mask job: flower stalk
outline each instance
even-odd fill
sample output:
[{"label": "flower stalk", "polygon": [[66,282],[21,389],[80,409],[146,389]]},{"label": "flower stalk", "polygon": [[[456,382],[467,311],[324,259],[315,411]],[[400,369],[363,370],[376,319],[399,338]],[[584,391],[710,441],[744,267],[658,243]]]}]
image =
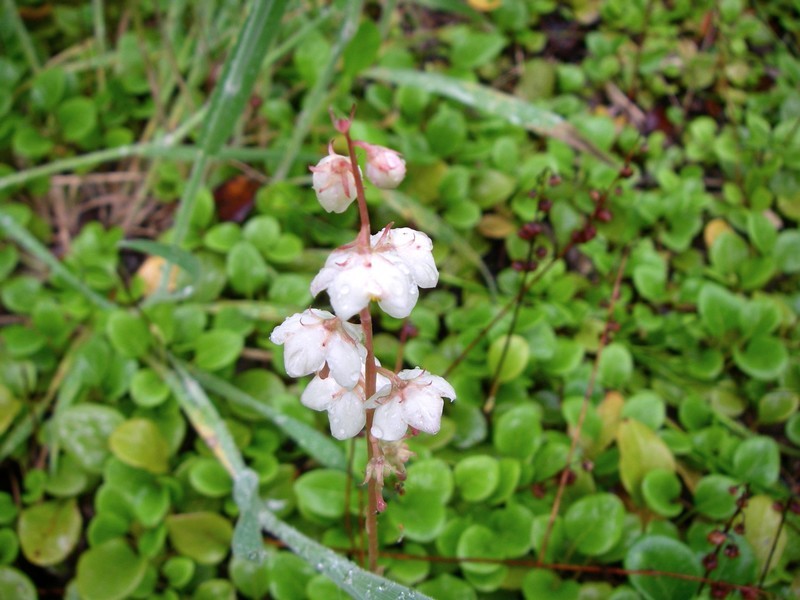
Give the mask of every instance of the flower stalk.
[{"label": "flower stalk", "polygon": [[[370,305],[373,301],[390,316],[403,319],[409,316],[419,298],[419,288],[431,288],[437,284],[439,275],[432,254],[432,242],[426,234],[406,227],[394,229],[391,224],[372,234],[362,177],[355,150],[358,146],[366,152],[366,173],[369,181],[378,188],[391,189],[397,187],[405,176],[405,161],[394,150],[351,139],[350,132],[353,114],[341,120],[331,114],[334,127],[346,139],[348,156],[336,154],[331,143],[326,156],[311,168],[313,188],[325,211],[342,213],[356,200],[360,217],[360,227],[355,241],[333,250],[310,286],[313,296],[327,292],[334,313],[312,308],[289,317],[271,333],[270,340],[285,346],[284,359],[287,374],[294,377],[315,375],[301,395],[301,403],[314,410],[327,411],[332,435],[338,439],[352,438],[365,430],[368,453],[365,482],[368,487],[368,503],[365,519],[369,570],[378,570],[378,514],[387,507],[383,495],[384,477],[394,474],[400,481],[405,479],[405,464],[413,454],[407,448],[404,440],[421,432],[435,435],[439,431],[444,399],[456,400],[455,390],[444,379],[419,368],[390,371],[380,365],[375,356],[373,340],[373,322]],[[358,325],[349,322],[356,316],[360,317]]]}]

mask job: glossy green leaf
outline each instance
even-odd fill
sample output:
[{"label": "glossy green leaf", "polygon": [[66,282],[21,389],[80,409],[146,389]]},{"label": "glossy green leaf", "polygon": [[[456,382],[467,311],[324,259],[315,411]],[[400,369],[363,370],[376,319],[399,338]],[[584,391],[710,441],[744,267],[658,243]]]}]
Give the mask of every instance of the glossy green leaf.
[{"label": "glossy green leaf", "polygon": [[113,431],[125,421],[122,414],[113,408],[97,404],[86,403],[72,406],[65,409],[57,418],[55,422],[59,440],[62,445],[79,464],[87,471],[91,473],[97,473],[101,472],[106,459],[110,453],[108,445],[108,440]]},{"label": "glossy green leaf", "polygon": [[169,396],[169,386],[151,369],[146,368],[137,371],[130,383],[130,394],[136,404],[142,407],[150,408],[161,404],[166,401]]},{"label": "glossy green leaf", "polygon": [[4,565],[0,565],[0,597],[18,600],[37,600],[38,596],[36,588],[26,574],[12,567]]},{"label": "glossy green leaf", "polygon": [[[626,570],[653,570],[670,573],[676,573],[698,577],[702,574],[700,563],[690,549],[680,542],[671,538],[651,535],[642,537],[629,551],[624,562]],[[638,592],[649,600],[671,600],[677,598],[693,598],[700,585],[698,581],[674,578],[665,575],[633,574],[628,578]]]},{"label": "glossy green leaf", "polygon": [[681,494],[681,483],[677,476],[674,472],[664,469],[654,469],[646,474],[642,482],[642,495],[648,507],[659,515],[670,518],[675,517],[681,513],[683,509],[680,503],[676,501]]},{"label": "glossy green leaf", "polygon": [[733,465],[734,473],[745,482],[760,486],[770,486],[777,481],[780,471],[780,451],[774,439],[764,436],[758,436],[745,440],[739,444],[733,456]]},{"label": "glossy green leaf", "polygon": [[580,593],[580,585],[575,581],[563,581],[555,572],[543,569],[533,569],[526,574],[522,583],[522,589],[524,600],[538,600],[546,598],[549,600],[578,600]]},{"label": "glossy green leaf", "polygon": [[606,387],[615,389],[624,387],[632,375],[633,371],[633,360],[630,352],[627,347],[619,343],[614,342],[608,345],[603,351],[600,358],[598,369],[598,374],[600,382]]},{"label": "glossy green leaf", "polygon": [[123,539],[116,538],[94,547],[82,554],[78,562],[77,571],[77,586],[82,598],[89,600],[122,600],[129,597],[145,576],[147,561],[135,553]]},{"label": "glossy green leaf", "polygon": [[621,537],[625,509],[620,499],[612,494],[604,493],[584,496],[569,507],[566,513],[564,521],[567,536],[581,553],[590,556],[600,555],[611,549]]},{"label": "glossy green leaf", "polygon": [[155,474],[160,474],[166,472],[168,467],[169,451],[168,443],[155,423],[149,419],[141,418],[134,418],[126,421],[117,427],[111,435],[108,442],[112,452],[119,460],[133,467],[140,468]]},{"label": "glossy green leaf", "polygon": [[781,374],[786,367],[788,360],[787,349],[780,339],[765,335],[760,335],[751,339],[742,350],[736,346],[733,353],[734,361],[739,368],[753,378],[766,381],[774,380]]},{"label": "glossy green leaf", "polygon": [[189,468],[189,482],[196,491],[205,496],[213,498],[219,498],[227,496],[231,493],[233,486],[230,475],[218,461],[212,458],[200,458]]},{"label": "glossy green leaf", "polygon": [[[519,335],[501,336],[490,345],[487,360],[490,371],[497,374],[498,381],[503,382],[511,381],[523,373],[528,363],[530,353],[527,341]],[[506,343],[507,349],[504,354]]]},{"label": "glossy green leaf", "polygon": [[475,455],[464,458],[457,463],[454,469],[455,483],[463,499],[469,502],[479,502],[485,500],[495,491],[500,480],[500,469],[498,460],[488,455]]},{"label": "glossy green leaf", "polygon": [[63,102],[57,109],[55,113],[65,140],[72,142],[78,142],[90,135],[96,128],[98,119],[96,106],[91,99],[83,96],[74,96]]},{"label": "glossy green leaf", "polygon": [[175,514],[168,516],[166,520],[170,543],[177,551],[202,565],[215,565],[221,562],[228,554],[233,534],[233,528],[229,521],[216,513],[206,512],[194,512],[196,513]]},{"label": "glossy green leaf", "polygon": [[[505,553],[495,533],[487,527],[482,525],[471,525],[460,534],[457,547],[457,557],[463,559],[475,558],[482,559],[504,559]],[[479,562],[461,561],[461,567],[464,572],[481,575],[486,575],[496,573],[506,569],[499,560],[495,562]]]},{"label": "glossy green leaf", "polygon": [[244,341],[241,335],[229,330],[216,329],[202,334],[195,340],[195,363],[199,368],[211,371],[215,371],[231,365],[237,360],[244,346]]},{"label": "glossy green leaf", "polygon": [[784,422],[797,412],[800,401],[800,395],[789,390],[776,390],[766,394],[759,400],[758,407],[758,418],[760,423],[765,424],[772,424]]},{"label": "glossy green leaf", "polygon": [[298,502],[298,509],[308,518],[325,521],[330,521],[341,519],[345,512],[345,499],[348,480],[346,473],[327,469],[319,469],[302,474],[296,481],[294,487]]},{"label": "glossy green leaf", "polygon": [[22,551],[28,561],[39,566],[51,566],[61,563],[76,548],[81,534],[82,518],[74,499],[65,501],[53,501],[41,503],[21,511],[18,524],[18,534]]},{"label": "glossy green leaf", "polygon": [[138,358],[144,355],[150,347],[151,341],[151,335],[143,318],[134,314],[119,310],[114,312],[109,316],[106,326],[106,334],[113,347],[124,356]]},{"label": "glossy green leaf", "polygon": [[736,501],[741,491],[737,481],[724,475],[711,474],[702,478],[698,483],[694,491],[694,504],[697,511],[701,514],[713,519],[726,519],[733,515],[736,510]]},{"label": "glossy green leaf", "polygon": [[701,289],[698,299],[698,309],[701,320],[708,331],[715,336],[720,336],[736,327],[738,323],[741,299],[722,287],[715,284],[707,283]]},{"label": "glossy green leaf", "polygon": [[776,266],[779,271],[786,274],[795,274],[800,272],[800,231],[794,230],[787,230],[780,233],[775,244],[774,252],[776,261]]},{"label": "glossy green leaf", "polygon": [[267,265],[255,246],[248,241],[239,241],[229,251],[226,258],[226,269],[231,286],[236,292],[245,296],[251,297],[264,286],[267,280],[268,272]]}]

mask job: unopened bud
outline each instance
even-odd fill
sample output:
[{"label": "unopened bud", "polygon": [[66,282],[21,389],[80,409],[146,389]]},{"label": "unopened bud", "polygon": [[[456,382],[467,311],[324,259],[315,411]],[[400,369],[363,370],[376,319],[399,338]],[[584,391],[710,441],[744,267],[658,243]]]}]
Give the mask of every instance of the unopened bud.
[{"label": "unopened bud", "polygon": [[405,162],[397,152],[386,147],[374,145],[363,142],[355,142],[356,145],[366,150],[367,154],[367,158],[366,175],[370,182],[377,187],[383,189],[395,189],[403,180],[406,173],[406,167]]},{"label": "unopened bud", "polygon": [[598,221],[606,223],[611,221],[613,217],[611,211],[604,207],[599,207],[594,214],[595,217]]},{"label": "unopened bud", "polygon": [[323,158],[317,165],[309,168],[313,173],[312,184],[320,203],[327,212],[343,213],[356,197],[356,188],[355,181],[350,160],[346,157],[335,153],[329,145],[329,155]]},{"label": "unopened bud", "polygon": [[623,178],[629,178],[633,175],[633,171],[629,164],[625,164],[621,169],[619,173],[619,175]]}]

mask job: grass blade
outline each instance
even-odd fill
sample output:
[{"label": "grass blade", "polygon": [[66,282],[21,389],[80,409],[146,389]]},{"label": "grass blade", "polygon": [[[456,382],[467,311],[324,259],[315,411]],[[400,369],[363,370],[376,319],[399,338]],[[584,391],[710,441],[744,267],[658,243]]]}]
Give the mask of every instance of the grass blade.
[{"label": "grass blade", "polygon": [[328,577],[338,586],[353,598],[367,600],[421,600],[429,597],[417,591],[364,570],[351,561],[309,538],[278,518],[270,510],[262,509],[260,516],[261,524],[265,530],[280,539],[299,556]]},{"label": "grass blade", "polygon": [[262,403],[233,385],[211,374],[190,367],[190,372],[200,384],[210,391],[224,398],[233,404],[256,411],[271,421],[298,444],[307,453],[325,467],[343,470],[347,469],[347,461],[344,452],[332,439],[313,428]]},{"label": "grass blade", "polygon": [[506,119],[511,123],[522,127],[541,136],[551,137],[563,141],[577,150],[591,154],[607,163],[613,162],[608,156],[586,139],[570,124],[557,114],[537,107],[527,102],[485,86],[435,73],[401,69],[374,68],[364,72],[367,77],[395,84],[416,87],[457,101],[463,104]]}]

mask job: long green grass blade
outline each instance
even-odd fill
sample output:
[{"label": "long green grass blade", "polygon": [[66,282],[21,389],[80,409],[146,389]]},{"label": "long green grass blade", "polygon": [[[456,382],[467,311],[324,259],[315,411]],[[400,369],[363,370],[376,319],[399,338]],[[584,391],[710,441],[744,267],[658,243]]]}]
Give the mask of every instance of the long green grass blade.
[{"label": "long green grass blade", "polygon": [[340,447],[327,436],[304,423],[284,414],[280,413],[271,407],[262,403],[233,385],[215,376],[195,368],[190,368],[190,372],[199,384],[215,394],[224,398],[233,404],[255,411],[271,421],[279,428],[290,437],[313,458],[325,467],[343,470],[347,469],[347,461],[344,453]]},{"label": "long green grass blade", "polygon": [[[288,0],[268,0],[263,2],[253,2],[236,44],[223,69],[222,75],[212,93],[204,127],[200,137],[200,151],[181,198],[174,225],[172,242],[179,247],[188,233],[190,216],[193,211],[198,191],[202,183],[209,160],[222,146],[230,135],[253,88],[264,57],[279,30],[279,24]],[[166,286],[169,270],[165,268],[161,286]]]},{"label": "long green grass blade", "polygon": [[324,574],[353,598],[365,600],[421,600],[429,597],[422,593],[380,576],[366,571],[351,561],[302,534],[294,528],[279,519],[271,512],[265,508],[260,512],[260,521],[265,530],[279,538],[298,555],[304,559],[318,571]]},{"label": "long green grass blade", "polygon": [[364,73],[367,77],[395,84],[416,87],[438,95],[450,98],[463,104],[503,118],[536,134],[561,140],[580,151],[589,153],[606,162],[612,162],[609,157],[583,136],[570,124],[557,114],[488,87],[473,82],[465,81],[444,75],[413,70],[381,68],[373,68]]}]

